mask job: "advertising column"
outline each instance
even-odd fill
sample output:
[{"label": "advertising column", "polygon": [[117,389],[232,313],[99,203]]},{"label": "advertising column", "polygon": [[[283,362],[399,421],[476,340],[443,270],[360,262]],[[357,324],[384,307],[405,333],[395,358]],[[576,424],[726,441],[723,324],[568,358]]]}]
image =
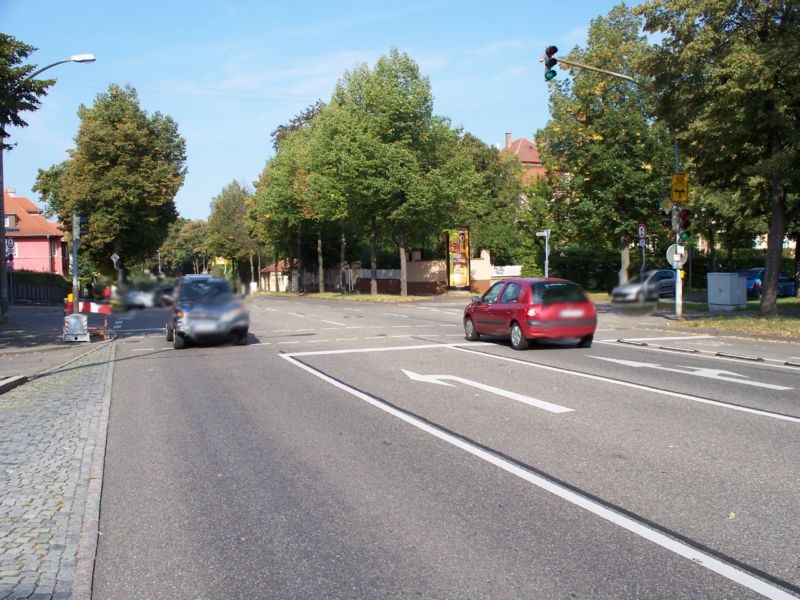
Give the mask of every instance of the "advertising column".
[{"label": "advertising column", "polygon": [[448,264],[448,285],[452,288],[470,288],[470,265],[469,232],[468,228],[461,228],[459,229],[447,231]]}]

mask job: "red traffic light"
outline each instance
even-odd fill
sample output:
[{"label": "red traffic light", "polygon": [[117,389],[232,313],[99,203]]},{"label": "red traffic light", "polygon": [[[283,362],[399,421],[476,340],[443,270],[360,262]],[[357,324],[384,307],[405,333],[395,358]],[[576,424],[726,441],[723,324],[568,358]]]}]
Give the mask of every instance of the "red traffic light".
[{"label": "red traffic light", "polygon": [[552,46],[548,46],[545,50],[545,54],[548,58],[548,59],[553,57],[558,51],[558,47],[550,45]]}]

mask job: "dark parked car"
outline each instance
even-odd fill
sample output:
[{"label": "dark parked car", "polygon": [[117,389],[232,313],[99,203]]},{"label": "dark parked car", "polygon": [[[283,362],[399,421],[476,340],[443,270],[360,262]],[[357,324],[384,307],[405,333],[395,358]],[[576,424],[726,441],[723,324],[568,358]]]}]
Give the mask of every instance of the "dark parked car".
[{"label": "dark parked car", "polygon": [[671,297],[675,295],[676,274],[674,270],[668,269],[646,271],[643,277],[636,276],[627,283],[613,288],[611,294],[613,302],[641,302],[651,300],[657,300],[662,297]]},{"label": "dark parked car", "polygon": [[484,335],[509,337],[513,348],[519,350],[525,350],[533,340],[546,339],[578,338],[578,347],[591,347],[597,324],[597,309],[578,284],[567,280],[551,278],[514,278],[500,281],[492,285],[482,297],[474,296],[471,303],[465,308],[463,319],[466,339],[473,341]]},{"label": "dark parked car", "polygon": [[[740,270],[736,273],[746,278],[747,297],[751,298],[759,298],[761,295],[765,273],[765,268],[753,268],[749,269]],[[782,272],[779,272],[777,288],[777,297],[791,297],[795,296],[796,291],[794,279]]]},{"label": "dark parked car", "polygon": [[180,279],[169,319],[166,324],[166,339],[173,342],[174,349],[182,349],[190,342],[218,342],[235,335],[237,344],[246,344],[249,326],[249,314],[241,298],[233,294],[228,283],[224,280],[202,275],[189,275]]}]

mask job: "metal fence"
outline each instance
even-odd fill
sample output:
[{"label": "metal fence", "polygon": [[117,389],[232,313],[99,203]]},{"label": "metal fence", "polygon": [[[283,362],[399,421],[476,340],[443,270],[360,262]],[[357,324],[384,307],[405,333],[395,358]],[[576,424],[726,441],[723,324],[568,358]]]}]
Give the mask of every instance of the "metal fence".
[{"label": "metal fence", "polygon": [[13,282],[12,286],[9,286],[11,302],[22,304],[63,304],[67,291],[64,286]]}]

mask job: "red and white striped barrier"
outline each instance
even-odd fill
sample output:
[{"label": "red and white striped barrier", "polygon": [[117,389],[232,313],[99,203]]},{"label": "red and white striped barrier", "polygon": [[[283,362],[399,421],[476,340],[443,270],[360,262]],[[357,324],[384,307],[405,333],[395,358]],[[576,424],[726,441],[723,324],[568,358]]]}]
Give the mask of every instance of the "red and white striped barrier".
[{"label": "red and white striped barrier", "polygon": [[[79,300],[78,307],[78,313],[90,313],[111,314],[111,304],[98,303],[93,301],[85,300]],[[65,298],[65,313],[73,313],[73,302]]]}]

